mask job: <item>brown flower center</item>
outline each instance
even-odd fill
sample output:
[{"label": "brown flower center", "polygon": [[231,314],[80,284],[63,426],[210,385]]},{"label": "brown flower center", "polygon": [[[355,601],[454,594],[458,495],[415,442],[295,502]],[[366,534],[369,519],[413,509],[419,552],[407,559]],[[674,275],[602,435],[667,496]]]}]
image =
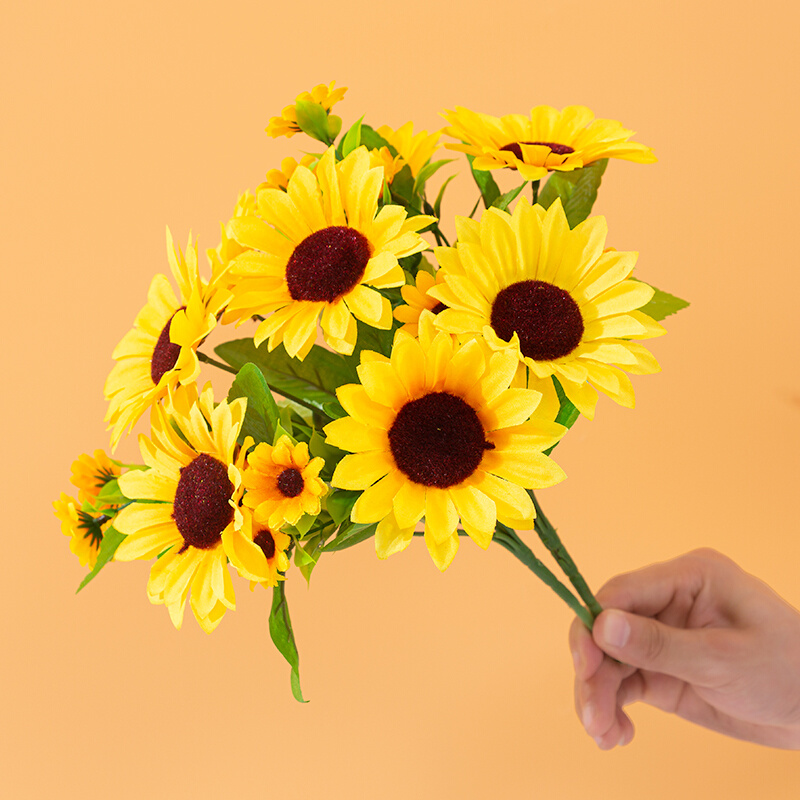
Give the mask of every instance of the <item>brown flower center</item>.
[{"label": "brown flower center", "polygon": [[228,477],[227,467],[220,461],[206,454],[201,454],[180,470],[180,477],[175,495],[173,517],[185,543],[180,552],[190,546],[200,549],[211,549],[221,540],[221,533],[230,523],[235,512],[229,502],[235,488]]},{"label": "brown flower center", "polygon": [[438,302],[430,311],[436,316],[448,307],[442,302]]},{"label": "brown flower center", "polygon": [[461,483],[476,470],[486,449],[493,449],[494,445],[486,441],[483,427],[474,409],[461,398],[445,392],[434,392],[407,403],[400,409],[388,434],[391,452],[398,468],[415,483],[443,488]]},{"label": "brown flower center", "polygon": [[277,478],[277,486],[279,490],[284,496],[292,498],[298,496],[303,491],[304,485],[304,481],[300,471],[292,467],[283,470]]},{"label": "brown flower center", "polygon": [[[151,360],[151,379],[155,386],[157,385],[165,373],[174,368],[180,353],[181,346],[170,341],[170,332],[171,324],[175,314],[173,314],[167,322],[160,334],[156,344],[154,350]],[[178,311],[186,309],[181,307]]]},{"label": "brown flower center", "polygon": [[270,560],[275,556],[276,548],[274,537],[269,529],[262,529],[253,538],[254,543],[260,547],[268,560]]},{"label": "brown flower center", "polygon": [[578,346],[584,331],[584,323],[578,305],[568,292],[547,282],[536,280],[528,280],[512,284],[499,292],[493,304],[490,321],[492,326],[499,338],[509,342],[516,331],[519,338],[521,353],[537,361],[548,361],[568,355]]},{"label": "brown flower center", "polygon": [[520,143],[516,142],[510,143],[501,147],[500,150],[505,151],[512,152],[519,160],[524,161],[521,144],[532,145],[540,145],[548,147],[554,153],[560,155],[566,155],[574,152],[574,148],[567,145],[551,142],[535,141],[533,142],[524,142]]},{"label": "brown flower center", "polygon": [[372,252],[372,246],[364,235],[352,228],[345,226],[332,226],[314,232],[296,246],[286,267],[286,279],[290,295],[294,301],[332,302],[355,287],[363,276]]}]

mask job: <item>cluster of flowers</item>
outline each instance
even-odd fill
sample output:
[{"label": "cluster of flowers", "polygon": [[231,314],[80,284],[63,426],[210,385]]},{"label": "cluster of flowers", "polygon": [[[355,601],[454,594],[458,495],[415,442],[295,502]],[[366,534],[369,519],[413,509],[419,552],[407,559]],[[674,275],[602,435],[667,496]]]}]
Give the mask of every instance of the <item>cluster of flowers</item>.
[{"label": "cluster of flowers", "polygon": [[[329,112],[346,92],[332,83],[302,94],[269,123],[268,134],[289,137],[302,132],[325,145],[320,154],[285,159],[256,190],[241,196],[216,248],[207,252],[210,276],[200,277],[197,243],[180,250],[167,232],[167,255],[178,293],[163,274],[153,278],[146,305],[113,353],[116,363],[105,385],[112,447],[149,411],[152,432],[139,438],[144,465],[122,466],[100,450],[75,461],[72,481],[81,490],[77,500],[63,494],[54,507],[76,555],[92,569],[83,585],[111,560],[153,559],[147,597],[166,606],[174,625],[180,628],[187,599],[200,626],[210,633],[235,602],[231,572],[274,591],[270,627],[275,643],[293,666],[293,686],[298,697],[297,658],[283,588],[291,557],[307,580],[323,552],[339,550],[373,537],[378,558],[400,552],[419,534],[439,570],[449,567],[464,535],[485,549],[495,538],[537,571],[513,529],[536,529],[548,541],[533,491],[554,485],[566,476],[548,454],[579,415],[593,419],[599,391],[626,407],[635,403],[629,374],[657,372],[655,357],[638,341],[665,333],[657,320],[686,304],[631,277],[637,254],[607,248],[604,217],[588,217],[608,158],[654,162],[651,149],[628,140],[634,133],[579,106],[495,118],[461,108],[443,113],[450,126],[434,134],[354,123],[338,141],[343,121]],[[466,154],[485,209],[480,218],[456,217],[456,242],[451,246],[438,224],[447,178],[432,204],[425,193],[428,180],[452,160],[434,158],[443,133],[457,140],[444,146]],[[255,335],[217,346],[218,362],[199,349],[216,325],[258,321]],[[227,398],[215,403],[211,386],[196,386],[202,360],[237,375]],[[522,184],[503,194],[490,173],[499,169],[522,178]],[[435,265],[425,258],[425,231],[433,235]],[[519,195],[530,184],[531,200]]]}]

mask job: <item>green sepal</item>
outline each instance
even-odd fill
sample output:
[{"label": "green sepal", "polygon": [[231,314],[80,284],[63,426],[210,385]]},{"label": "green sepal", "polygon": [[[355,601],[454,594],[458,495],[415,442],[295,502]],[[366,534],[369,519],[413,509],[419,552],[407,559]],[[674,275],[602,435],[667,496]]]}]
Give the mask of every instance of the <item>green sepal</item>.
[{"label": "green sepal", "polygon": [[654,320],[659,321],[689,306],[689,302],[655,287],[651,287],[656,291],[652,299],[646,304],[637,310],[649,316]]},{"label": "green sepal", "polygon": [[422,167],[414,181],[413,188],[413,193],[416,195],[421,194],[424,190],[425,185],[428,179],[434,175],[437,171],[447,164],[452,162],[456,159],[444,159],[429,163]]},{"label": "green sepal", "polygon": [[271,637],[277,649],[284,657],[291,667],[291,687],[294,698],[300,702],[305,702],[300,685],[299,672],[299,654],[296,646],[285,593],[285,582],[281,580],[273,590],[273,598],[269,621],[269,628]]},{"label": "green sepal", "polygon": [[328,124],[328,114],[320,104],[310,101],[298,100],[295,104],[295,108],[298,125],[303,132],[327,145],[331,142]]},{"label": "green sepal", "polygon": [[346,158],[349,154],[361,145],[361,126],[364,115],[352,125],[343,139],[341,147],[341,154],[342,158]]},{"label": "green sepal", "polygon": [[588,217],[596,200],[599,187],[609,159],[600,159],[585,167],[567,172],[553,172],[544,188],[539,194],[537,202],[547,209],[560,196],[569,225],[573,228]]},{"label": "green sepal", "polygon": [[96,577],[103,568],[113,557],[119,545],[127,536],[119,532],[113,526],[109,526],[104,533],[100,546],[96,562],[94,567],[84,578],[76,591],[76,594],[82,590],[86,585]]},{"label": "green sepal", "polygon": [[333,539],[322,548],[323,552],[333,552],[346,549],[356,545],[374,536],[377,527],[377,523],[365,524],[349,522],[347,521],[340,526]]},{"label": "green sepal", "polygon": [[[557,378],[552,377],[554,385],[560,404],[560,408],[555,421],[559,424],[564,425],[568,430],[575,423],[580,415],[580,413],[573,403],[568,398]],[[561,439],[542,453],[549,455],[561,441]]]},{"label": "green sepal", "polygon": [[228,401],[243,397],[247,399],[247,405],[245,417],[239,436],[240,445],[248,435],[258,442],[273,443],[276,428],[279,423],[279,410],[268,384],[261,370],[253,362],[248,362],[240,368],[229,390]]},{"label": "green sepal", "polygon": [[473,177],[480,191],[484,202],[485,208],[490,208],[501,194],[501,193],[489,170],[476,170],[473,166],[474,156],[468,154],[467,157]]},{"label": "green sepal", "polygon": [[492,204],[492,206],[506,212],[511,202],[519,195],[528,183],[526,180],[520,186],[513,189],[506,193],[499,196]]},{"label": "green sepal", "polygon": [[391,193],[388,182],[384,179],[383,186],[382,201],[384,205],[388,205],[392,204],[392,198]]},{"label": "green sepal", "polygon": [[450,176],[445,180],[440,188],[433,206],[434,215],[439,219],[441,218],[441,205],[445,190],[448,185],[457,175],[455,174]]}]

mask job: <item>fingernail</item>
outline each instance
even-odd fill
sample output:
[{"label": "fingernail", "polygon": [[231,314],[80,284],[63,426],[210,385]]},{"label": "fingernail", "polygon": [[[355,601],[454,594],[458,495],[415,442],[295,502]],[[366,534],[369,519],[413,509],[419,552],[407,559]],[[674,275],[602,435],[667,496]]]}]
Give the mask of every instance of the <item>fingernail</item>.
[{"label": "fingernail", "polygon": [[604,622],[603,631],[603,637],[606,643],[613,647],[620,648],[625,646],[629,638],[631,630],[628,622],[623,614],[612,610],[608,612]]},{"label": "fingernail", "polygon": [[595,711],[593,703],[587,703],[583,711],[582,720],[584,727],[588,730],[592,723],[595,716]]}]

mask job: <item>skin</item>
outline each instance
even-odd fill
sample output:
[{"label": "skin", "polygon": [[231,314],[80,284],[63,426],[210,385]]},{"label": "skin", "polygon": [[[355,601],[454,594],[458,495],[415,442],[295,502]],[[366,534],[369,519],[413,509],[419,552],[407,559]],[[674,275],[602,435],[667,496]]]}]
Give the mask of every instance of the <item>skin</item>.
[{"label": "skin", "polygon": [[741,569],[735,562],[714,550],[703,549],[611,579],[596,596],[605,610],[598,616],[591,634],[577,618],[570,628],[569,641],[575,663],[575,706],[580,720],[602,750],[630,743],[635,729],[624,707],[640,701],[729,736],[777,748],[800,749],[800,613],[760,580]]}]

